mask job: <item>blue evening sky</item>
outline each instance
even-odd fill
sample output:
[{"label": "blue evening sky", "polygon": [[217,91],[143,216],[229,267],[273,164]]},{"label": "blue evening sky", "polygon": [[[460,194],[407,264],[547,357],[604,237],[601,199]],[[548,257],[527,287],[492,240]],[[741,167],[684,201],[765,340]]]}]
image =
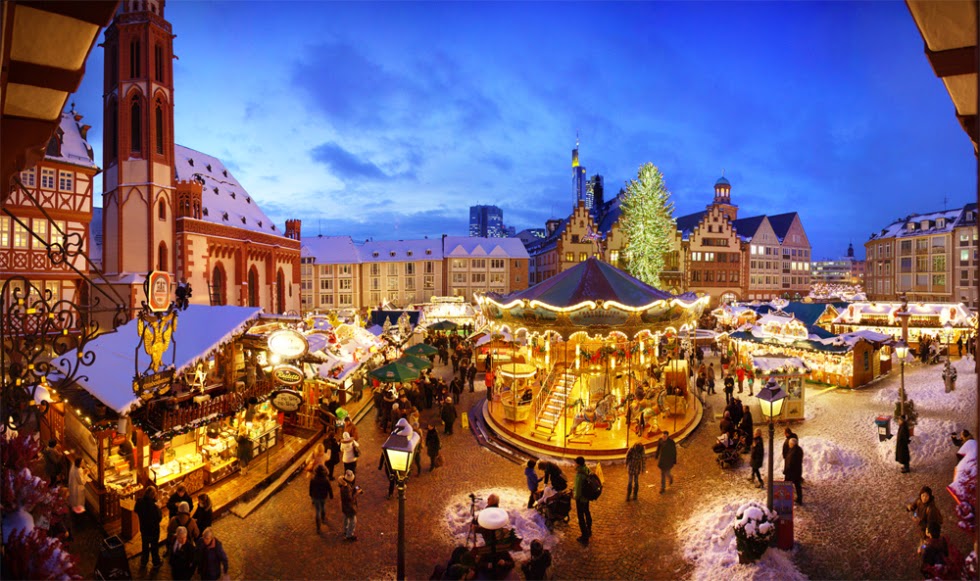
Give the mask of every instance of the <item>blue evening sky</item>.
[{"label": "blue evening sky", "polygon": [[[822,2],[486,3],[203,2],[170,0],[165,13],[175,32],[175,130],[177,143],[221,158],[280,228],[286,218],[302,218],[304,235],[324,234],[383,239],[466,234],[470,204],[497,204],[507,225],[541,228],[546,218],[567,216],[574,204],[569,156],[578,131],[582,165],[604,176],[608,198],[649,161],[661,168],[679,215],[704,209],[724,168],[741,216],[799,211],[816,259],[842,256],[851,241],[861,257],[868,234],[909,213],[960,206],[976,198],[976,162],[969,139],[956,121],[954,107],[923,53],[923,41],[903,1]],[[103,49],[94,48],[76,102],[101,165]]]}]

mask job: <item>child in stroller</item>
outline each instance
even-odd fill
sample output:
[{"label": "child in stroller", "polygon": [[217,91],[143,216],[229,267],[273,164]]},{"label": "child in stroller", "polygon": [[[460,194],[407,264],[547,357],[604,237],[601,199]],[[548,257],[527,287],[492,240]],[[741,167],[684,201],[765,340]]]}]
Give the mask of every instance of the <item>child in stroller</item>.
[{"label": "child in stroller", "polygon": [[732,468],[738,465],[741,459],[740,453],[743,439],[740,432],[736,431],[734,432],[723,432],[717,439],[717,443],[713,446],[713,450],[717,455],[716,461],[722,469]]},{"label": "child in stroller", "polygon": [[556,521],[568,522],[571,508],[571,492],[567,490],[558,491],[550,485],[546,485],[541,497],[537,500],[534,506],[537,511],[544,516],[546,524],[550,530]]}]

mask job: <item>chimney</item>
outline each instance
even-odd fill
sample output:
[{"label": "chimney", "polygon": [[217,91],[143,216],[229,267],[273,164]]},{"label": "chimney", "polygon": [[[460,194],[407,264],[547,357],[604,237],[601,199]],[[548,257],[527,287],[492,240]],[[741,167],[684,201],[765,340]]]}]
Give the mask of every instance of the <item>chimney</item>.
[{"label": "chimney", "polygon": [[299,241],[301,237],[301,220],[297,219],[287,220],[286,222],[285,237],[292,239]]}]

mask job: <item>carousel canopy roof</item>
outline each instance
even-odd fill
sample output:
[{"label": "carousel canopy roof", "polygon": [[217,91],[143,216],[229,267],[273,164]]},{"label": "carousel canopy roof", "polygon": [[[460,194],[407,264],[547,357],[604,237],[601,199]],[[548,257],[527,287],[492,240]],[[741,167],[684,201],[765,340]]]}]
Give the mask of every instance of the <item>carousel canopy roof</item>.
[{"label": "carousel canopy roof", "polygon": [[658,301],[676,298],[672,294],[655,288],[606,263],[594,258],[589,259],[528,289],[507,295],[499,299],[501,303],[509,303],[516,300],[532,300],[556,307],[570,307],[588,301],[613,301],[629,307],[642,307]]}]

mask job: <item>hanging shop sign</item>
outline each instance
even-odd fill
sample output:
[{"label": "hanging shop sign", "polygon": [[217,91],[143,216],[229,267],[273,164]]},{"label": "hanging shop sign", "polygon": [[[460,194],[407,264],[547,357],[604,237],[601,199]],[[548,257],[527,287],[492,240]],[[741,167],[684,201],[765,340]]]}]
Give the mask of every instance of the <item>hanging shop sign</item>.
[{"label": "hanging shop sign", "polygon": [[267,343],[269,350],[273,353],[286,360],[299,358],[307,354],[309,347],[308,341],[303,334],[291,329],[280,329],[271,333],[267,339]]},{"label": "hanging shop sign", "polygon": [[292,413],[298,410],[303,403],[303,395],[297,391],[289,389],[283,389],[272,393],[269,401],[273,407],[284,413]]},{"label": "hanging shop sign", "polygon": [[280,384],[292,386],[302,383],[304,376],[303,371],[298,367],[291,365],[282,365],[275,367],[272,371],[272,377]]},{"label": "hanging shop sign", "polygon": [[148,306],[152,312],[159,313],[167,311],[170,305],[170,291],[172,280],[169,272],[159,271],[153,271],[148,274],[145,290]]},{"label": "hanging shop sign", "polygon": [[148,400],[157,395],[164,395],[168,393],[173,382],[174,376],[173,370],[166,370],[155,374],[139,376],[133,383],[133,392],[143,400]]}]

